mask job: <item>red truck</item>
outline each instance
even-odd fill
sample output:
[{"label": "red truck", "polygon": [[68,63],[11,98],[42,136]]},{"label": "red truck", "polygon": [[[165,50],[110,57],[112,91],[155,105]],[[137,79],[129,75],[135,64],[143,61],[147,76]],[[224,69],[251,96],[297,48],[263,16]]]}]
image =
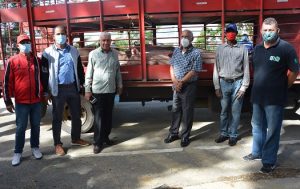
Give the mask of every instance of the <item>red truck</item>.
[{"label": "red truck", "polygon": [[[202,107],[208,107],[212,109],[218,109],[219,103],[214,94],[212,76],[214,61],[214,49],[224,41],[224,28],[227,23],[234,22],[239,25],[239,34],[247,33],[254,45],[260,42],[260,27],[265,17],[275,17],[279,23],[281,38],[290,42],[295,48],[299,57],[300,53],[300,5],[299,0],[170,0],[110,0],[92,1],[86,0],[52,1],[39,0],[35,1],[26,0],[26,4],[17,2],[5,1],[1,6],[0,14],[1,23],[11,27],[2,27],[1,42],[1,47],[5,47],[14,40],[12,35],[5,35],[13,32],[11,26],[18,26],[19,32],[27,32],[32,36],[34,47],[34,52],[38,54],[52,42],[52,28],[57,25],[66,25],[68,32],[68,41],[78,47],[85,65],[87,61],[88,52],[96,47],[96,37],[100,31],[108,31],[112,33],[113,41],[113,46],[119,50],[119,56],[124,84],[124,92],[120,97],[120,101],[141,101],[143,105],[148,101],[154,100],[167,101],[172,99],[172,94],[168,60],[173,47],[179,45],[179,37],[184,29],[191,29],[195,36],[194,45],[201,50],[204,62],[203,69],[200,74],[197,104]],[[93,117],[89,103],[83,100],[82,118],[83,122],[83,132],[88,131],[92,126]],[[299,77],[292,89],[299,90],[300,79]],[[66,123],[68,123],[69,114],[65,113]],[[6,52],[2,49],[2,57],[7,56]],[[249,106],[249,100],[245,100],[245,107]]]}]

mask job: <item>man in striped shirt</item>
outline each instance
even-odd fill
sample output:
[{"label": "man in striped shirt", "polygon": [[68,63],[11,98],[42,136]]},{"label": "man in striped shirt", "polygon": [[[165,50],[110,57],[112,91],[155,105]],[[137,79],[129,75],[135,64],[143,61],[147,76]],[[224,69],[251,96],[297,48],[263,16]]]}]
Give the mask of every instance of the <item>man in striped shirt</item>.
[{"label": "man in striped shirt", "polygon": [[191,129],[192,129],[194,108],[194,104],[196,97],[197,87],[197,83],[198,75],[200,71],[202,66],[202,62],[199,49],[194,48],[192,44],[193,38],[193,34],[190,30],[186,30],[182,32],[181,40],[181,44],[180,48],[176,48],[170,61],[170,73],[173,84],[173,96],[172,119],[171,126],[169,130],[169,134],[164,141],[166,143],[170,143],[178,139],[179,139],[179,129],[181,121],[183,126],[181,133],[181,146],[184,147],[188,146],[190,142],[189,138]]},{"label": "man in striped shirt", "polygon": [[245,46],[237,43],[236,38],[238,32],[236,24],[232,23],[227,25],[225,32],[227,40],[227,43],[221,45],[217,48],[216,53],[216,62],[214,67],[213,80],[214,83],[216,96],[221,99],[221,106],[222,108],[220,116],[220,133],[219,137],[215,141],[216,143],[220,143],[225,141],[229,139],[229,145],[232,146],[236,145],[238,136],[237,129],[240,121],[240,117],[243,101],[244,94],[249,85],[250,76],[249,73],[249,67],[248,52]]}]

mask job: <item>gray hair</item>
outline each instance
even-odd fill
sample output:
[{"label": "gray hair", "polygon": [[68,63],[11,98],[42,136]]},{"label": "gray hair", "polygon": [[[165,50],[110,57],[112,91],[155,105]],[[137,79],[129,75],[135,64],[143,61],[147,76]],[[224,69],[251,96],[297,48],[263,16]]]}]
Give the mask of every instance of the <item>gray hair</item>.
[{"label": "gray hair", "polygon": [[100,39],[106,38],[111,39],[111,34],[108,32],[100,32]]},{"label": "gray hair", "polygon": [[278,27],[278,23],[275,18],[271,17],[266,18],[263,22],[263,24],[270,25],[275,25],[277,29]]},{"label": "gray hair", "polygon": [[193,39],[193,37],[194,39],[193,34],[191,30],[184,30],[181,32],[187,32],[189,36]]}]

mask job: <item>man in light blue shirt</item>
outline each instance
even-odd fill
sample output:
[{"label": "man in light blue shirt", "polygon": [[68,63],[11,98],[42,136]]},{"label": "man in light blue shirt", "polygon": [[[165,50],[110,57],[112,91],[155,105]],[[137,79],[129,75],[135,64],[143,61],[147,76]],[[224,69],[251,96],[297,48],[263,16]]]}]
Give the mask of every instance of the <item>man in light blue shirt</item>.
[{"label": "man in light blue shirt", "polygon": [[58,83],[61,84],[71,84],[75,82],[74,71],[74,63],[72,60],[70,52],[70,47],[69,45],[65,47],[67,48],[61,49],[60,49],[55,46],[56,49],[59,53],[59,62],[58,79]]},{"label": "man in light blue shirt", "polygon": [[[44,91],[48,92],[49,91],[52,97],[52,103],[53,109],[52,113],[53,117],[52,124],[53,135],[55,150],[55,154],[62,156],[66,154],[62,146],[61,137],[61,128],[65,103],[68,105],[71,115],[72,123],[71,133],[72,145],[86,146],[90,144],[80,138],[81,130],[81,105],[79,92],[84,82],[84,72],[78,50],[74,47],[66,43],[66,28],[63,26],[57,26],[54,30],[54,35],[55,43],[47,48],[42,55],[42,73],[45,79],[42,81],[45,87]],[[45,97],[49,96],[46,92]]]}]

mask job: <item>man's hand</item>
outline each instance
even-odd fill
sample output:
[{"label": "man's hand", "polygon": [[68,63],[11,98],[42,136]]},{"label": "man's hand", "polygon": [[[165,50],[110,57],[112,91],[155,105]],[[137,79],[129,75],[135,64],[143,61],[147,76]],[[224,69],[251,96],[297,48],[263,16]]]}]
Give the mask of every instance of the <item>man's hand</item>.
[{"label": "man's hand", "polygon": [[43,101],[47,103],[47,105],[49,105],[48,102],[50,102],[51,104],[52,100],[52,96],[50,95],[46,95],[43,97]]},{"label": "man's hand", "polygon": [[175,92],[180,92],[182,90],[183,82],[182,81],[178,81],[175,89],[177,91]]},{"label": "man's hand", "polygon": [[90,92],[85,92],[85,99],[89,101],[92,95],[92,93]]},{"label": "man's hand", "polygon": [[7,105],[6,108],[10,113],[14,113],[15,108],[13,104],[9,105]]},{"label": "man's hand", "polygon": [[236,98],[239,99],[243,97],[245,93],[244,91],[239,90],[236,95]]},{"label": "man's hand", "polygon": [[220,89],[216,89],[215,92],[215,93],[218,98],[222,98],[222,93]]},{"label": "man's hand", "polygon": [[117,90],[118,95],[121,95],[123,91],[123,87],[118,87]]}]

